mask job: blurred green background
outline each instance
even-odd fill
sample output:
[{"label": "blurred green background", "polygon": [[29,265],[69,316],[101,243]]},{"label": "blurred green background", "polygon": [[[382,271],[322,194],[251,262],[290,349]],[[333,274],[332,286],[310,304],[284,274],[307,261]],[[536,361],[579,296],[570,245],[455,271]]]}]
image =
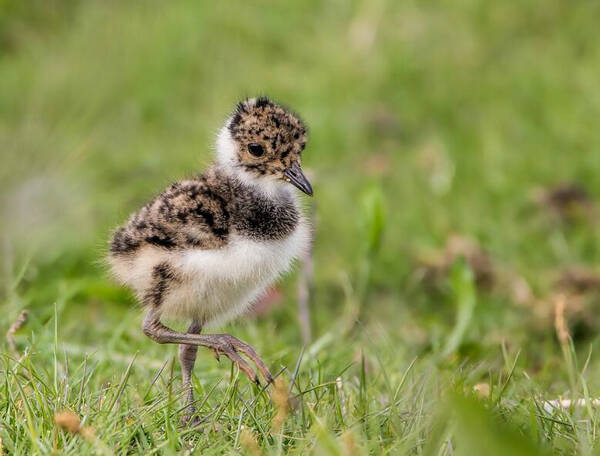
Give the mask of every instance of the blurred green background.
[{"label": "blurred green background", "polygon": [[[517,367],[525,384],[511,383],[505,392],[516,403],[532,396],[553,397],[584,387],[592,393],[600,388],[598,337],[600,222],[596,199],[600,193],[600,3],[591,1],[503,2],[441,1],[129,2],[34,1],[0,0],[0,161],[3,333],[24,307],[30,310],[29,321],[17,335],[20,349],[32,345],[40,353],[52,346],[56,311],[60,340],[79,363],[86,353],[99,361],[97,384],[121,376],[104,361],[132,355],[137,349],[158,363],[176,351],[145,340],[139,329],[140,314],[132,297],[109,279],[103,260],[109,234],[127,215],[175,180],[201,171],[212,159],[214,136],[239,98],[265,93],[299,112],[311,129],[304,162],[311,172],[316,195],[311,207],[316,219],[315,275],[310,304],[314,344],[308,346],[330,380],[365,352],[400,376],[414,356],[443,378],[474,369],[467,382],[490,381],[519,352]],[[267,360],[293,368],[302,346],[296,303],[296,275],[281,284],[283,301],[250,323],[227,329],[255,344]],[[585,452],[595,447],[595,411],[588,410],[586,429],[585,439],[572,427],[563,434],[538,432],[541,445]],[[558,294],[566,294],[566,316],[573,342],[573,360],[566,359],[556,338],[553,313]],[[381,445],[392,450],[421,451],[423,439],[400,439],[401,432]],[[223,374],[206,355],[197,376]],[[148,382],[148,371],[139,366],[139,383]],[[4,434],[5,445],[27,441]],[[580,370],[591,350],[586,376]],[[576,384],[569,381],[575,362]],[[358,363],[348,371],[359,375]]]}]

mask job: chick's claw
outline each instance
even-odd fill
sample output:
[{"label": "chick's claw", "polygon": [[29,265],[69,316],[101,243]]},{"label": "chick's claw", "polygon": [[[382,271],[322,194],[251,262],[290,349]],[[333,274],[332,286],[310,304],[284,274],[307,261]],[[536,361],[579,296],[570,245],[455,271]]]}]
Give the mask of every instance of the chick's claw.
[{"label": "chick's claw", "polygon": [[237,351],[241,352],[254,362],[263,376],[267,384],[273,383],[273,378],[268,369],[263,361],[255,351],[254,349],[247,344],[233,337],[232,336],[231,344],[235,347]]},{"label": "chick's claw", "polygon": [[219,334],[215,336],[215,346],[210,348],[214,351],[216,359],[221,354],[225,355],[245,373],[251,381],[255,383],[259,386],[261,385],[258,375],[242,357],[237,353],[240,353],[246,356],[255,363],[258,369],[265,379],[267,384],[271,383],[273,379],[264,362],[250,346],[236,338],[227,334]]}]

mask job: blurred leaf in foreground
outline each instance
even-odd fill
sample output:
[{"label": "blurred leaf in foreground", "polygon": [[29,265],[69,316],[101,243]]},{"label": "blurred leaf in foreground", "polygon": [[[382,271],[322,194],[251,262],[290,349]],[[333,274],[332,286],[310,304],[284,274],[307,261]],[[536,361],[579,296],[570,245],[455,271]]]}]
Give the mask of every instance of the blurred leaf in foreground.
[{"label": "blurred leaf in foreground", "polygon": [[361,261],[357,286],[357,294],[361,302],[364,302],[369,291],[371,279],[372,268],[374,260],[380,248],[386,223],[385,218],[385,206],[383,193],[379,185],[374,185],[365,192],[362,198],[361,212],[362,234],[364,240],[362,248],[364,249],[364,256]]},{"label": "blurred leaf in foreground", "polygon": [[362,204],[362,221],[364,225],[364,234],[366,241],[366,245],[368,254],[375,254],[379,250],[385,226],[385,212],[384,197],[381,189],[378,185],[370,187],[363,197]]},{"label": "blurred leaf in foreground", "polygon": [[532,456],[549,454],[541,449],[514,428],[509,426],[495,417],[476,400],[456,395],[450,402],[455,417],[455,429],[456,447],[455,451],[456,455],[517,456]]},{"label": "blurred leaf in foreground", "polygon": [[457,316],[455,326],[447,341],[442,353],[442,357],[446,357],[452,354],[459,348],[472,317],[476,304],[476,295],[473,272],[462,257],[453,267],[450,276],[450,284],[453,292],[453,296],[457,311]]}]

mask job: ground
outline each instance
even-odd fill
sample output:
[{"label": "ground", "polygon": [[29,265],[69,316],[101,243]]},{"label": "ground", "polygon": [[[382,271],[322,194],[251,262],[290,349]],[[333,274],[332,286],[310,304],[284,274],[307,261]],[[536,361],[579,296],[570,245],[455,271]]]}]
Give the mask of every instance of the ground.
[{"label": "ground", "polygon": [[[0,208],[3,264],[1,333],[6,333],[24,308],[29,311],[26,323],[14,333],[15,351],[8,342],[1,345],[0,435],[3,454],[483,454],[595,454],[599,451],[597,399],[600,395],[598,344],[600,188],[600,52],[599,5],[595,2],[443,2],[340,1],[332,2],[105,2],[0,0]],[[196,429],[179,426],[183,403],[175,346],[153,344],[140,330],[141,312],[131,295],[111,281],[103,261],[111,229],[170,182],[197,172],[210,162],[215,134],[239,97],[265,93],[289,105],[302,115],[310,129],[304,164],[310,171],[316,197],[304,200],[315,221],[314,277],[310,301],[312,341],[303,343],[298,316],[297,272],[278,285],[279,297],[261,312],[221,329],[253,345],[281,381],[274,387],[257,389],[224,358],[217,364],[209,351],[200,350],[194,379],[202,422]]]}]

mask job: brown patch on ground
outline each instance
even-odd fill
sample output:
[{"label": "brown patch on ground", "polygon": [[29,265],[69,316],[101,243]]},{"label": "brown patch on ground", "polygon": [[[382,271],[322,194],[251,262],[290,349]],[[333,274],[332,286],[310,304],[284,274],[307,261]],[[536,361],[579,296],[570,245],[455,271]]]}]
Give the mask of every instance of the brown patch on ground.
[{"label": "brown patch on ground", "polygon": [[75,413],[69,410],[63,410],[63,411],[55,413],[54,418],[55,423],[58,427],[71,433],[78,433],[80,429],[80,420],[79,416]]},{"label": "brown patch on ground", "polygon": [[560,291],[567,293],[587,293],[600,292],[600,270],[596,269],[591,269],[580,266],[575,266],[566,269],[561,272],[559,277],[556,281],[555,287]]},{"label": "brown patch on ground", "polygon": [[81,427],[81,421],[79,415],[70,410],[63,410],[54,414],[55,425],[61,429],[72,434],[78,434],[90,442],[95,442],[96,438],[94,429],[91,426]]},{"label": "brown patch on ground", "polygon": [[476,395],[479,399],[486,399],[489,397],[490,393],[490,387],[489,383],[481,382],[483,383],[478,383],[473,386],[473,390]]},{"label": "brown patch on ground", "polygon": [[534,300],[531,307],[532,313],[532,327],[538,330],[546,330],[551,328],[556,316],[556,303],[560,301],[560,312],[565,325],[570,329],[573,339],[579,339],[596,334],[600,326],[600,316],[597,311],[600,303],[600,270],[596,268],[588,268],[581,266],[572,266],[558,272],[551,291],[545,298]]},{"label": "brown patch on ground", "polygon": [[449,272],[455,262],[460,258],[464,258],[474,274],[478,287],[487,288],[491,288],[495,281],[495,269],[491,258],[487,251],[480,246],[474,239],[468,237],[456,235],[451,235],[447,240],[443,249],[439,251],[419,256],[417,260],[420,265],[417,274],[420,279],[425,283],[429,285],[435,285],[448,276]]},{"label": "brown patch on ground", "polygon": [[502,265],[491,256],[489,252],[474,239],[466,236],[456,235],[449,236],[443,249],[423,254],[417,257],[418,266],[416,275],[417,279],[428,287],[437,288],[449,274],[452,267],[460,258],[464,258],[467,264],[473,272],[477,287],[481,290],[502,292],[517,304],[528,305],[534,300],[533,293],[527,280],[516,272]]},{"label": "brown patch on ground", "polygon": [[593,216],[597,209],[595,203],[586,189],[580,184],[576,182],[571,182],[535,191],[534,198],[538,205],[558,218],[563,221],[574,221],[583,217],[588,217]]},{"label": "brown patch on ground", "polygon": [[534,306],[532,306],[532,319],[531,324],[532,328],[541,331],[551,330],[554,325],[556,330],[556,321],[557,303],[560,303],[561,324],[566,328],[577,328],[572,331],[574,339],[591,332],[595,332],[594,328],[598,327],[598,319],[590,311],[589,304],[585,295],[579,294],[566,294],[559,292],[555,292],[548,295],[546,298],[537,300]]}]

